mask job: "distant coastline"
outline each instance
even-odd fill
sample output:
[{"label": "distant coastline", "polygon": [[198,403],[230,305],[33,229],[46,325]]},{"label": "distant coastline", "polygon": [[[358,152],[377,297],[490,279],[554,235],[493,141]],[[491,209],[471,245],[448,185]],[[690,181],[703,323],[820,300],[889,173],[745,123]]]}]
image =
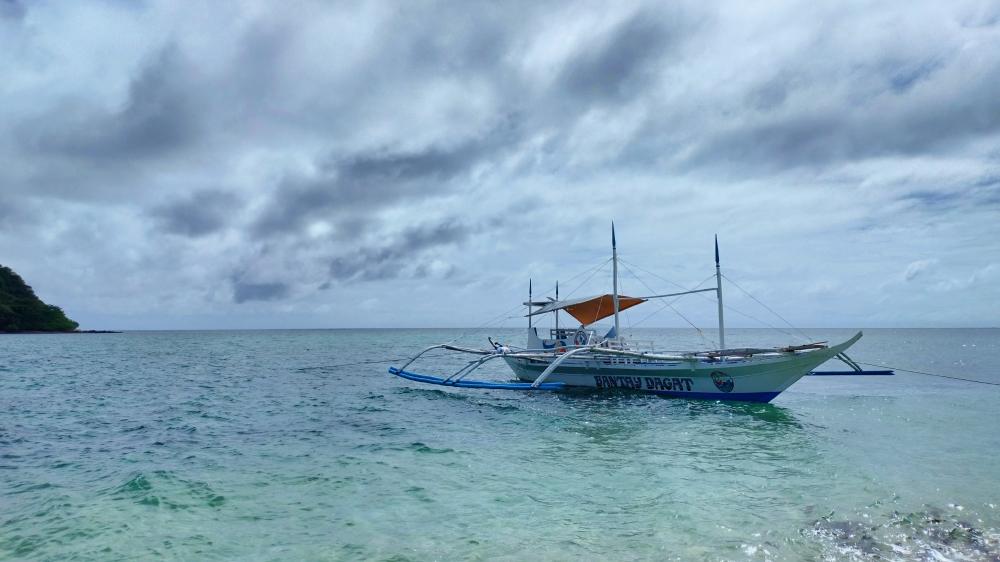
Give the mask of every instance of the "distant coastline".
[{"label": "distant coastline", "polygon": [[72,330],[68,331],[38,330],[0,330],[0,335],[31,334],[117,334],[124,333],[121,331],[109,330]]}]

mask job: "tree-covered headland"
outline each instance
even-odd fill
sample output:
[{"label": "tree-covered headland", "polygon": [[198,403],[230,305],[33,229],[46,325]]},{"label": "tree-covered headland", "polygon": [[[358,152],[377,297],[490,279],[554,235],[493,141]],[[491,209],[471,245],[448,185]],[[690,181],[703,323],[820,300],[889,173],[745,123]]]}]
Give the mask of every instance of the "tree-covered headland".
[{"label": "tree-covered headland", "polygon": [[15,272],[10,268],[0,265],[0,332],[17,332],[22,331],[45,332],[67,332],[76,330],[79,324],[66,316],[60,307],[46,304],[37,297],[31,287]]}]

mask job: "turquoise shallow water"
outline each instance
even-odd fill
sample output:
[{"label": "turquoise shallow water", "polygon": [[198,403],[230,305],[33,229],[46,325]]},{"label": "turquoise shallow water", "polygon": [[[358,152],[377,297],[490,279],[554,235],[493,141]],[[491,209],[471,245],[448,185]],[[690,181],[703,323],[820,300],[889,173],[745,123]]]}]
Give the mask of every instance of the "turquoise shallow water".
[{"label": "turquoise shallow water", "polygon": [[[353,361],[396,356],[460,335],[458,330],[372,330],[360,331],[162,332],[89,335],[0,335],[0,558],[131,560],[164,559],[319,560],[588,559],[769,560],[1000,559],[1000,388],[907,374],[891,377],[803,379],[769,406],[667,399],[627,393],[523,393],[426,387],[385,374],[385,365],[335,366]],[[852,352],[854,359],[1000,382],[1000,330],[869,330]],[[687,331],[635,330],[635,336],[685,347],[698,345]],[[780,344],[771,331],[733,330],[730,345]],[[432,357],[415,370],[439,374],[456,362]],[[813,336],[837,341],[850,336],[847,330],[815,330]],[[483,378],[510,379],[505,366],[496,365]],[[520,344],[523,330],[507,330],[503,339]],[[484,331],[464,341],[486,342]]]}]

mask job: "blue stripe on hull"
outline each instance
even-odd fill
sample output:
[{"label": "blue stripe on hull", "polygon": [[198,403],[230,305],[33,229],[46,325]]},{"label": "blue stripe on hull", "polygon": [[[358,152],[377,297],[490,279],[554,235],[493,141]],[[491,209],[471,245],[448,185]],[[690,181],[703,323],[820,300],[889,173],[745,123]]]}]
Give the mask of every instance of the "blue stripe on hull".
[{"label": "blue stripe on hull", "polygon": [[532,388],[531,383],[526,382],[518,383],[466,380],[450,381],[437,377],[402,371],[394,367],[389,367],[388,372],[397,376],[417,382],[462,388],[521,390],[569,390],[596,391],[605,390],[642,392],[676,398],[752,402],[765,403],[774,399],[780,392],[738,393],[716,393],[673,391],[620,388],[606,389],[584,386],[569,386],[562,382],[546,382],[541,384],[539,388]]},{"label": "blue stripe on hull", "polygon": [[679,398],[714,400],[754,402],[765,403],[769,402],[779,395],[780,392],[735,393],[715,393],[693,392],[654,390],[643,390],[641,391],[664,396]]},{"label": "blue stripe on hull", "polygon": [[893,376],[895,373],[891,370],[873,370],[855,371],[813,371],[807,374],[811,376]]}]

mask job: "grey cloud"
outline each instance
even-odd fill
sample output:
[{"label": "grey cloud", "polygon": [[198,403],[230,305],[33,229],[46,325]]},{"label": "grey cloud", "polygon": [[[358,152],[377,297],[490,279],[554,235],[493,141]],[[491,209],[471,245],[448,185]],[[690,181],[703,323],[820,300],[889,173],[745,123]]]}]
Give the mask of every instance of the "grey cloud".
[{"label": "grey cloud", "polygon": [[794,80],[782,72],[749,91],[747,95],[747,105],[750,107],[759,111],[769,111],[780,107],[783,105],[789,94],[795,87]]},{"label": "grey cloud", "polygon": [[130,159],[156,156],[191,143],[197,136],[199,127],[193,100],[195,89],[193,84],[185,83],[193,71],[184,61],[176,48],[168,47],[160,51],[131,82],[126,103],[120,111],[110,113],[82,105],[60,107],[54,110],[59,116],[50,114],[32,125],[39,132],[24,134],[31,149],[90,160],[126,162]]},{"label": "grey cloud", "polygon": [[907,205],[914,210],[926,212],[939,217],[943,212],[960,209],[965,212],[975,209],[985,209],[1000,206],[1000,177],[995,173],[988,173],[983,175],[960,178],[950,180],[937,178],[928,182],[921,182],[914,178],[908,178],[893,187],[900,190],[894,200]]},{"label": "grey cloud", "polygon": [[222,229],[230,220],[232,214],[240,209],[242,203],[233,193],[211,190],[205,190],[193,194],[183,199],[154,208],[150,213],[160,224],[163,229],[170,233],[194,237],[204,236]]},{"label": "grey cloud", "polygon": [[708,168],[720,162],[729,165],[721,169],[727,170],[732,166],[744,166],[779,169],[819,163],[846,158],[855,148],[854,140],[842,123],[840,115],[816,113],[783,117],[774,121],[739,127],[717,133],[706,140],[683,163],[684,169],[695,169]]},{"label": "grey cloud", "polygon": [[1000,191],[1000,173],[992,173],[983,176],[974,181],[972,185],[976,187],[994,188],[995,190]]},{"label": "grey cloud", "polygon": [[[464,243],[476,230],[461,222],[448,218],[405,228],[396,234],[374,238],[373,242],[362,243],[358,240],[351,241],[352,248],[330,257],[330,239],[319,241],[295,238],[263,245],[230,276],[234,301],[240,303],[252,300],[278,300],[288,297],[295,287],[316,286],[317,278],[302,273],[312,268],[310,263],[321,256],[323,270],[319,274],[323,280],[318,283],[318,290],[330,289],[332,282],[351,283],[403,278],[418,278],[432,276],[443,279],[453,276],[457,270],[454,266],[439,260],[426,261],[430,253],[440,248]],[[276,263],[288,263],[289,259],[302,270],[294,281],[277,281],[267,277],[276,273]],[[350,217],[343,221],[343,225],[354,225],[360,220],[363,227],[376,233],[387,225],[376,225],[373,219]],[[488,226],[496,227],[497,221],[487,221]],[[315,252],[305,252],[306,246]],[[353,238],[361,238],[359,233]]]},{"label": "grey cloud", "polygon": [[967,14],[959,19],[959,23],[964,27],[975,28],[981,28],[997,26],[1000,22],[1000,8],[994,4],[985,3],[977,9]]},{"label": "grey cloud", "polygon": [[310,221],[319,217],[337,219],[352,218],[356,223],[362,219],[350,213],[362,210],[369,216],[377,209],[400,204],[404,200],[417,197],[430,197],[451,189],[450,181],[469,170],[482,159],[514,142],[516,135],[511,128],[501,128],[480,139],[470,140],[448,148],[430,147],[414,152],[398,152],[382,151],[353,155],[325,164],[316,178],[290,178],[281,185],[251,229],[257,237],[265,237],[297,231]]},{"label": "grey cloud", "polygon": [[[903,33],[905,40],[889,42],[878,38],[885,50],[838,49],[838,44],[816,37],[803,42],[813,58],[785,52],[772,63],[747,74],[749,88],[738,83],[710,93],[712,111],[706,111],[696,102],[665,107],[650,118],[623,153],[629,164],[637,163],[637,154],[676,154],[675,169],[710,173],[767,175],[801,167],[818,167],[885,156],[943,155],[958,149],[962,143],[1000,132],[1000,98],[994,94],[1000,79],[1000,67],[982,44],[956,33],[931,45],[911,45],[906,42],[923,36]],[[755,74],[764,78],[754,82]]]},{"label": "grey cloud", "polygon": [[269,96],[258,95],[272,91],[272,87],[278,83],[280,78],[278,72],[282,63],[282,59],[288,52],[291,40],[294,36],[294,29],[285,22],[277,20],[255,21],[242,36],[232,74],[239,88],[258,93],[248,101],[265,99]]},{"label": "grey cloud", "polygon": [[[379,245],[364,247],[335,259],[330,263],[329,272],[332,279],[340,281],[359,280],[369,281],[389,279],[406,276],[407,272],[416,277],[423,277],[430,273],[426,264],[418,264],[411,269],[407,269],[426,251],[441,246],[461,243],[471,235],[471,228],[450,219],[437,224],[416,226],[405,230],[391,240]],[[453,273],[453,268],[449,268],[445,275]]]},{"label": "grey cloud", "polygon": [[18,0],[0,0],[0,19],[20,20],[23,19],[26,13],[26,7]]},{"label": "grey cloud", "polygon": [[418,9],[405,9],[391,24],[394,29],[403,33],[394,34],[394,44],[388,47],[389,57],[421,72],[464,73],[487,73],[500,64],[507,49],[512,35],[504,23],[510,23],[511,14],[493,6],[485,5],[463,17],[447,20],[446,29],[442,31],[439,13]]},{"label": "grey cloud", "polygon": [[931,77],[935,72],[944,66],[942,61],[938,59],[932,59],[928,60],[924,60],[893,62],[887,65],[886,73],[891,90],[898,94],[909,90],[916,84]]},{"label": "grey cloud", "polygon": [[32,207],[26,203],[16,201],[12,198],[6,198],[0,206],[0,231],[13,230],[18,227],[28,224],[36,218],[36,213]]},{"label": "grey cloud", "polygon": [[290,294],[290,289],[289,285],[279,282],[259,283],[247,282],[237,278],[232,279],[233,295],[234,302],[239,304],[251,301],[272,301],[286,298]]},{"label": "grey cloud", "polygon": [[[734,123],[706,136],[682,163],[684,169],[710,169],[721,162],[727,164],[723,171],[753,168],[767,172],[803,166],[821,166],[838,162],[892,155],[928,154],[954,147],[958,143],[1000,131],[1000,96],[995,96],[995,84],[1000,83],[1000,64],[996,66],[958,93],[958,98],[940,97],[928,100],[887,97],[897,95],[892,76],[888,78],[886,91],[880,96],[853,107],[846,99],[840,106],[819,106],[813,110],[799,109]],[[923,78],[930,70],[926,69],[914,75],[908,75],[900,84],[905,92],[913,87],[912,82]]]},{"label": "grey cloud", "polygon": [[677,42],[682,32],[681,26],[674,22],[669,22],[666,15],[650,11],[640,11],[618,26],[605,41],[584,47],[562,70],[560,80],[562,89],[577,97],[608,101],[631,97],[645,86],[648,78],[655,75],[658,68],[663,66],[662,58],[670,46]]},{"label": "grey cloud", "polygon": [[962,197],[959,193],[939,191],[922,190],[911,192],[899,198],[906,202],[913,202],[923,206],[939,209],[943,208],[952,207],[962,202]]},{"label": "grey cloud", "polygon": [[0,0],[0,19],[20,20],[24,19],[24,14],[28,11],[19,0]]},{"label": "grey cloud", "polygon": [[327,208],[336,204],[338,200],[336,192],[336,183],[330,176],[313,179],[295,178],[284,182],[265,209],[262,215],[258,217],[252,228],[255,235],[262,238],[285,232],[299,227],[312,217],[323,212]]},{"label": "grey cloud", "polygon": [[369,154],[351,157],[337,166],[339,180],[356,185],[425,179],[447,180],[473,163],[482,149],[482,144],[478,142],[469,142],[451,149],[445,150],[433,147],[420,152],[399,154],[387,153]]},{"label": "grey cloud", "polygon": [[981,207],[991,207],[1000,206],[1000,175],[994,171],[981,176],[970,182],[968,186],[962,186],[959,188],[966,196],[966,203]]},{"label": "grey cloud", "polygon": [[[444,3],[433,8],[418,4],[400,5],[391,10],[377,10],[378,14],[327,3],[326,15],[338,14],[341,21],[352,23],[358,34],[337,32],[341,36],[322,46],[345,45],[348,52],[330,51],[331,69],[304,80],[288,75],[288,67],[294,68],[303,58],[301,39],[303,22],[294,17],[276,17],[277,23],[255,24],[243,39],[242,53],[236,62],[239,90],[233,89],[232,96],[255,112],[249,119],[268,117],[300,133],[308,129],[330,138],[348,139],[365,135],[381,122],[401,130],[414,125],[436,131],[444,123],[429,123],[420,119],[440,86],[467,86],[470,100],[484,92],[503,92],[505,99],[513,98],[522,89],[510,67],[511,42],[517,37],[511,27],[534,8],[516,12],[501,6],[482,5],[473,10]],[[370,33],[379,38],[366,48],[354,50],[352,44]],[[442,127],[440,140],[455,138]],[[407,131],[407,136],[428,134],[426,130]],[[260,95],[246,96],[244,87]],[[366,144],[359,150],[370,150],[372,145]],[[344,155],[359,148],[348,147]],[[295,100],[290,108],[288,97]],[[311,48],[305,58],[315,53]]]}]

